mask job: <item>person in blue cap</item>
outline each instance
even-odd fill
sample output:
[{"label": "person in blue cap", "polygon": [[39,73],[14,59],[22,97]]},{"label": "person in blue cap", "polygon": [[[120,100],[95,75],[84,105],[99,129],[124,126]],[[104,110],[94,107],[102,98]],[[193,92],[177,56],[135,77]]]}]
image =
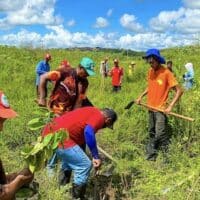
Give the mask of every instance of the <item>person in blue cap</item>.
[{"label": "person in blue cap", "polygon": [[[150,64],[150,68],[148,72],[147,79],[148,79],[147,86],[143,93],[140,95],[136,101],[139,105],[144,96],[147,96],[147,105],[153,109],[149,109],[149,142],[147,145],[147,160],[154,160],[155,162],[159,150],[166,152],[168,145],[170,141],[170,133],[166,132],[167,124],[167,118],[166,114],[170,112],[176,103],[179,99],[183,92],[171,71],[163,66],[162,64],[165,64],[165,59],[160,54],[159,50],[155,49],[149,49],[146,54],[143,58]],[[176,92],[171,102],[167,102],[170,89]],[[156,109],[164,110],[162,112],[156,110]]]}]

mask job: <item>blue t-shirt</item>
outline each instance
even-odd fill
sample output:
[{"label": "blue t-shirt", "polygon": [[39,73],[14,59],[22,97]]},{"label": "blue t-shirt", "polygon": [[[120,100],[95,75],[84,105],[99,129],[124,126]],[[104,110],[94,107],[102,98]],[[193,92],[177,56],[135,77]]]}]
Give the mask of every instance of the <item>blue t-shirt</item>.
[{"label": "blue t-shirt", "polygon": [[36,85],[39,85],[40,80],[40,76],[45,73],[50,71],[50,67],[49,63],[44,60],[42,61],[41,61],[37,64],[36,69]]}]

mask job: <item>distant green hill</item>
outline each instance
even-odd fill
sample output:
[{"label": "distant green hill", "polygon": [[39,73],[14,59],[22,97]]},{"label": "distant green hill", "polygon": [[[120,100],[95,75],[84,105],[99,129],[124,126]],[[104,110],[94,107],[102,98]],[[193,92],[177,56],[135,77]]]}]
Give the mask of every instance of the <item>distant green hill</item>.
[{"label": "distant green hill", "polygon": [[[182,83],[182,76],[185,71],[184,65],[188,62],[194,63],[195,77],[195,85],[193,89],[185,92],[180,101],[176,106],[173,111],[177,113],[195,118],[195,122],[191,123],[174,117],[169,117],[169,121],[172,129],[173,136],[168,155],[168,163],[165,163],[161,153],[156,162],[149,162],[145,160],[145,145],[148,134],[147,110],[135,105],[128,111],[124,110],[124,106],[130,101],[137,98],[139,94],[143,91],[146,85],[146,74],[149,66],[141,59],[143,52],[136,52],[128,50],[102,49],[85,50],[77,49],[56,49],[48,50],[52,54],[51,68],[55,69],[63,59],[67,59],[73,66],[77,66],[80,60],[84,55],[93,58],[96,64],[95,68],[96,76],[89,78],[90,86],[89,84],[88,96],[95,106],[100,107],[111,107],[117,111],[119,118],[114,131],[105,130],[98,135],[99,145],[116,159],[118,160],[110,187],[109,191],[115,195],[116,199],[157,200],[195,200],[200,199],[200,181],[199,177],[200,167],[200,108],[199,104],[200,94],[199,85],[200,87],[200,73],[199,62],[200,46],[190,46],[186,47],[166,49],[161,52],[167,60],[172,60],[174,64],[174,72],[181,85]],[[42,59],[46,50],[42,49],[28,49],[4,46],[0,46],[0,89],[5,92],[12,106],[18,113],[18,118],[5,122],[5,130],[1,133],[0,140],[1,147],[0,152],[1,157],[4,162],[6,170],[10,172],[23,167],[23,161],[19,154],[24,145],[33,142],[39,134],[39,133],[28,130],[27,126],[27,122],[35,116],[35,112],[38,108],[34,101],[36,97],[35,82],[35,67],[38,61]],[[106,57],[109,57],[109,66],[112,67],[114,58],[118,58],[121,66],[125,68],[125,74],[122,86],[122,91],[116,95],[111,92],[111,82],[110,78],[103,80],[99,73],[99,69],[100,61]],[[41,200],[59,200],[66,199],[69,195],[65,194],[64,189],[59,190],[55,179],[48,178],[44,170],[35,176],[40,185]],[[128,77],[128,67],[131,61],[136,61],[136,67],[132,77]],[[53,87],[49,82],[49,91]],[[109,162],[105,162],[103,166],[108,166]]]}]

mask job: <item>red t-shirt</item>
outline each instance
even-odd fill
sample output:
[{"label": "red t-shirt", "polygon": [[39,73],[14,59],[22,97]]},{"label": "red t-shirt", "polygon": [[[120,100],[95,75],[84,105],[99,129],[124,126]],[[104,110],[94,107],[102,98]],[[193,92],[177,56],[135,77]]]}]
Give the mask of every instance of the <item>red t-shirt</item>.
[{"label": "red t-shirt", "polygon": [[123,68],[119,67],[113,67],[111,71],[112,81],[112,85],[115,86],[120,86],[121,82],[120,84],[121,76],[123,76]]},{"label": "red t-shirt", "polygon": [[100,110],[94,107],[82,107],[84,108],[79,108],[75,110],[62,115],[62,116],[53,119],[53,121],[45,126],[42,132],[43,137],[49,134],[49,133],[53,133],[61,129],[66,129],[69,135],[69,139],[65,140],[64,143],[64,148],[68,148],[73,146],[77,144],[81,145],[85,143],[84,132],[84,128],[88,125],[92,126],[94,129],[95,133],[104,126],[104,117]]}]

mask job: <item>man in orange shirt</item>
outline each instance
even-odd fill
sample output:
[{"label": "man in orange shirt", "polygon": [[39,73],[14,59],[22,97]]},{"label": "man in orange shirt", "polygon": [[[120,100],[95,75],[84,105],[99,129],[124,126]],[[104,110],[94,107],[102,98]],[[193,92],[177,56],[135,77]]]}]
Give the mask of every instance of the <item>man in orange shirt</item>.
[{"label": "man in orange shirt", "polygon": [[[156,160],[157,154],[160,149],[165,152],[170,141],[170,134],[166,132],[167,122],[167,118],[166,114],[170,112],[175,104],[183,93],[175,78],[173,74],[169,69],[165,68],[162,64],[165,64],[165,60],[160,54],[159,50],[155,49],[149,49],[146,54],[143,58],[149,63],[151,67],[148,72],[147,80],[148,82],[147,87],[143,93],[139,97],[136,101],[139,105],[142,98],[147,95],[147,105],[151,107],[155,108],[155,110],[149,110],[149,135],[150,139],[147,148],[147,160]],[[175,90],[175,96],[169,104],[167,102],[168,95],[170,90]],[[156,111],[156,108],[164,110],[162,112]]]},{"label": "man in orange shirt", "polygon": [[117,91],[121,90],[121,87],[123,75],[123,68],[118,65],[119,63],[118,59],[114,59],[114,66],[109,73],[109,77],[110,76],[112,77],[112,81],[113,91],[115,92],[119,92]]}]

